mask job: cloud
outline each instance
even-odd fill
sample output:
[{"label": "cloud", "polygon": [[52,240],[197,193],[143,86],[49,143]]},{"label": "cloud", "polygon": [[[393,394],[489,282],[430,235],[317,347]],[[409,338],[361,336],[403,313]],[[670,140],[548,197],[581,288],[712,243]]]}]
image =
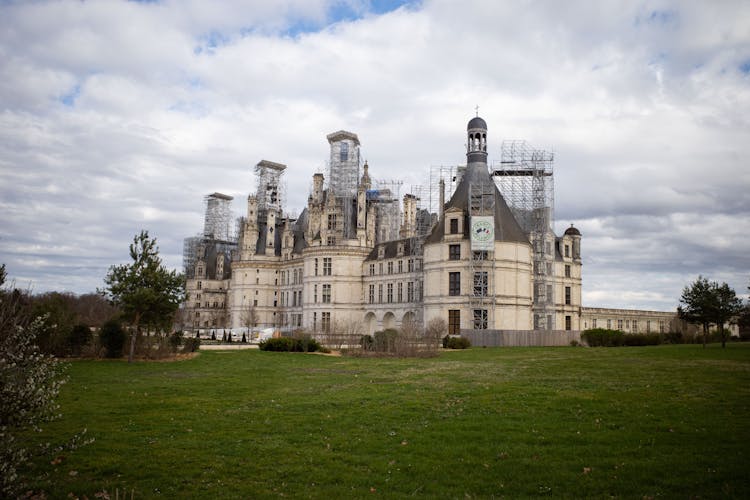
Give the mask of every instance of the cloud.
[{"label": "cloud", "polygon": [[358,133],[374,179],[403,179],[402,194],[425,179],[430,166],[464,163],[464,128],[476,105],[490,127],[490,160],[499,160],[501,140],[519,138],[555,153],[556,211],[559,232],[572,222],[584,233],[584,304],[672,309],[683,286],[699,274],[727,282],[744,293],[750,272],[745,230],[750,216],[750,173],[744,168],[750,124],[750,37],[746,29],[750,6],[740,1],[711,5],[666,1],[644,4],[448,2],[340,2],[292,0],[285,2],[36,2],[0,6],[0,201],[5,218],[0,226],[0,255],[14,278],[33,282],[35,289],[87,292],[100,285],[107,266],[127,260],[127,245],[142,227],[157,237],[167,265],[179,268],[182,239],[202,230],[202,196],[216,190],[234,196],[238,215],[254,185],[253,166],[262,158],[287,164],[287,209],[298,212],[304,207],[313,172],[324,171],[329,149],[324,135],[340,128]]}]

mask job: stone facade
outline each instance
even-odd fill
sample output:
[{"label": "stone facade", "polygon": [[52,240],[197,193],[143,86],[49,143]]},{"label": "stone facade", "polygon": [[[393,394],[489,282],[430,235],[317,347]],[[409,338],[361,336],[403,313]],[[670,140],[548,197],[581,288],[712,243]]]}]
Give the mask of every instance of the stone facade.
[{"label": "stone facade", "polygon": [[[487,161],[486,122],[477,116],[467,126],[467,164],[454,193],[437,214],[419,213],[415,195],[407,194],[403,199],[403,211],[398,209],[401,200],[388,200],[389,193],[373,189],[367,162],[359,173],[359,137],[343,130],[328,136],[335,179],[326,179],[322,173],[315,173],[306,208],[296,220],[284,214],[276,199],[276,182],[287,166],[263,160],[257,167],[271,172],[274,186],[258,186],[258,192],[250,195],[236,248],[229,257],[198,260],[189,276],[185,316],[194,318],[193,328],[301,328],[315,332],[335,329],[369,333],[386,328],[397,328],[410,321],[422,326],[434,318],[444,318],[452,334],[464,329],[535,330],[534,307],[542,304],[548,312],[547,325],[556,325],[555,330],[577,330],[588,327],[581,308],[581,234],[571,226],[560,238],[549,231],[536,250],[544,252],[549,263],[543,271],[535,268],[533,235],[522,230],[490,176]],[[427,220],[430,231],[423,235],[417,232],[418,220]],[[543,283],[539,280],[540,270],[546,277]],[[204,274],[207,268],[213,268],[213,275]]]}]

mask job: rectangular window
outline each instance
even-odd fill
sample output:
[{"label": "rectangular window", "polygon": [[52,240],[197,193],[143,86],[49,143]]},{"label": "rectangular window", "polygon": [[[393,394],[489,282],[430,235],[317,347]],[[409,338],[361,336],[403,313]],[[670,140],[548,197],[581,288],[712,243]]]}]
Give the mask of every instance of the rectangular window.
[{"label": "rectangular window", "polygon": [[632,331],[633,333],[637,333],[638,331],[638,324],[637,320],[633,320],[632,323]]},{"label": "rectangular window", "polygon": [[314,285],[314,298],[313,302],[316,303],[318,302],[318,284]]},{"label": "rectangular window", "polygon": [[566,278],[570,278],[571,276],[571,266],[569,265],[565,265],[565,276]]},{"label": "rectangular window", "polygon": [[387,301],[388,303],[392,303],[393,301],[393,285],[392,283],[388,283],[387,286]]},{"label": "rectangular window", "polygon": [[450,219],[450,234],[458,234],[458,220],[457,218],[454,218]]},{"label": "rectangular window", "polygon": [[572,324],[571,317],[572,316],[567,315],[565,317],[565,330],[569,331],[572,327],[571,322]]},{"label": "rectangular window", "polygon": [[378,264],[378,273],[379,275],[383,275],[383,264],[382,262]]},{"label": "rectangular window", "polygon": [[400,304],[403,300],[403,283],[401,282],[399,282],[397,286],[397,300]]},{"label": "rectangular window", "polygon": [[313,329],[314,331],[317,330],[317,312],[313,312]]},{"label": "rectangular window", "polygon": [[662,320],[660,320],[659,323],[659,331],[660,333],[664,333],[665,327],[664,321]]},{"label": "rectangular window", "polygon": [[617,322],[617,329],[621,331],[622,331],[623,327],[623,321],[622,319],[618,319]]},{"label": "rectangular window", "polygon": [[485,309],[474,309],[473,312],[473,328],[477,330],[482,330],[487,329],[488,325],[488,311]]},{"label": "rectangular window", "polygon": [[314,275],[317,276],[318,276],[318,258],[315,258],[314,261]]},{"label": "rectangular window", "polygon": [[652,332],[651,331],[651,320],[647,320],[646,331],[648,333]]},{"label": "rectangular window", "polygon": [[611,329],[611,320],[609,319],[607,319],[607,329]]},{"label": "rectangular window", "polygon": [[372,304],[375,302],[375,286],[374,284],[370,284],[369,287],[369,303]]},{"label": "rectangular window", "polygon": [[327,236],[326,245],[329,246],[335,246],[336,244],[336,240],[334,236]]},{"label": "rectangular window", "polygon": [[340,151],[339,158],[341,162],[345,162],[348,161],[349,145],[347,142],[342,142],[340,147]]},{"label": "rectangular window", "polygon": [[414,261],[413,259],[409,259],[408,262],[408,272],[413,272],[414,270]]},{"label": "rectangular window", "polygon": [[389,274],[393,274],[393,268],[394,270],[393,261],[389,261],[387,265],[388,273]]},{"label": "rectangular window", "polygon": [[380,284],[378,286],[378,303],[382,303],[383,301],[383,286],[384,285]]},{"label": "rectangular window", "polygon": [[460,272],[449,272],[449,296],[456,296],[460,295]]},{"label": "rectangular window", "polygon": [[407,285],[407,302],[414,302],[414,283],[412,282],[408,282]]},{"label": "rectangular window", "polygon": [[473,292],[475,297],[487,296],[488,292],[488,274],[486,271],[474,272],[473,288]]},{"label": "rectangular window", "polygon": [[592,328],[597,328],[597,319],[595,318],[593,319],[592,320]]},{"label": "rectangular window", "polygon": [[375,274],[375,266],[374,264],[370,264],[369,267],[369,272],[370,276],[374,276]]},{"label": "rectangular window", "polygon": [[570,247],[569,245],[565,245],[564,248],[564,256],[566,257],[570,257]]},{"label": "rectangular window", "polygon": [[453,245],[449,245],[449,260],[460,260],[460,245],[458,244],[451,244]]},{"label": "rectangular window", "polygon": [[404,261],[400,260],[398,262],[398,273],[403,273],[403,262]]},{"label": "rectangular window", "polygon": [[449,318],[448,319],[448,333],[451,335],[460,335],[460,310],[449,310],[448,313]]},{"label": "rectangular window", "polygon": [[330,230],[335,230],[336,228],[336,214],[328,214],[327,219],[327,229]]},{"label": "rectangular window", "polygon": [[199,281],[197,283],[197,288],[198,290],[202,289],[202,283],[203,282]]},{"label": "rectangular window", "polygon": [[546,289],[547,293],[546,299],[547,303],[552,303],[553,301],[553,286],[551,285],[547,285]]},{"label": "rectangular window", "polygon": [[323,284],[322,287],[322,302],[325,303],[330,303],[331,301],[331,285],[329,284]]},{"label": "rectangular window", "polygon": [[332,258],[328,257],[324,258],[323,259],[323,275],[326,276],[330,276],[332,273]]},{"label": "rectangular window", "polygon": [[565,288],[565,303],[566,305],[570,305],[571,303],[571,287],[567,286]]},{"label": "rectangular window", "polygon": [[330,331],[331,321],[331,313],[329,312],[322,312],[321,315],[321,325],[322,329],[325,333]]}]

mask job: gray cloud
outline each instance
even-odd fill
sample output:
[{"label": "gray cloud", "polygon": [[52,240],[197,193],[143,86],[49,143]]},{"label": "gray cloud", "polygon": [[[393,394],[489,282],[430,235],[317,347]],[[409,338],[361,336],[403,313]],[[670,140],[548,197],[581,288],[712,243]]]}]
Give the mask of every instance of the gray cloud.
[{"label": "gray cloud", "polygon": [[[584,233],[584,298],[587,305],[673,308],[683,286],[700,274],[729,283],[744,294],[749,280],[750,172],[744,166],[750,133],[750,36],[747,31],[750,6],[740,1],[708,5],[667,1],[652,4],[522,3],[428,1],[375,15],[367,2],[294,2],[44,2],[5,4],[0,11],[0,259],[19,282],[32,282],[35,289],[87,292],[101,285],[107,266],[127,260],[127,245],[142,227],[157,237],[166,264],[179,268],[182,239],[202,230],[202,196],[217,190],[234,196],[238,215],[254,185],[252,166],[262,158],[286,163],[287,209],[299,212],[304,206],[313,172],[326,170],[327,133],[341,128],[358,132],[374,178],[403,179],[402,195],[413,184],[423,184],[430,166],[462,164],[464,126],[477,103],[490,128],[490,158],[498,160],[501,140],[519,138],[555,152],[557,230],[574,222]],[[343,5],[354,19],[335,17]]]}]

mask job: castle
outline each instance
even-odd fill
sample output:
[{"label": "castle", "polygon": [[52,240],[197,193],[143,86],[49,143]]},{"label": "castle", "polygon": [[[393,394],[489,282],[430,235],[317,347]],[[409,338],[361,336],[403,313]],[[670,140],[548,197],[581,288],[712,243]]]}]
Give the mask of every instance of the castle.
[{"label": "castle", "polygon": [[[466,165],[457,169],[452,179],[440,179],[440,200],[435,211],[420,207],[420,196],[410,193],[399,200],[391,189],[374,185],[368,164],[360,161],[360,143],[356,134],[340,130],[327,136],[330,147],[329,179],[321,173],[314,174],[306,208],[296,218],[283,213],[281,181],[286,165],[263,160],[257,164],[258,184],[256,193],[248,196],[246,216],[240,219],[236,239],[230,236],[227,213],[231,197],[216,193],[208,197],[203,236],[185,239],[187,290],[183,324],[192,329],[270,327],[325,332],[347,325],[360,325],[362,334],[411,323],[426,325],[432,318],[444,318],[452,335],[464,330],[581,330],[581,233],[571,225],[561,237],[553,233],[549,202],[528,207],[510,206],[494,182],[493,175],[528,176],[530,196],[539,197],[552,181],[544,162],[533,164],[510,162],[514,167],[499,173],[488,165],[487,123],[477,115],[469,121],[466,133]],[[446,181],[456,186],[444,202]]]}]

